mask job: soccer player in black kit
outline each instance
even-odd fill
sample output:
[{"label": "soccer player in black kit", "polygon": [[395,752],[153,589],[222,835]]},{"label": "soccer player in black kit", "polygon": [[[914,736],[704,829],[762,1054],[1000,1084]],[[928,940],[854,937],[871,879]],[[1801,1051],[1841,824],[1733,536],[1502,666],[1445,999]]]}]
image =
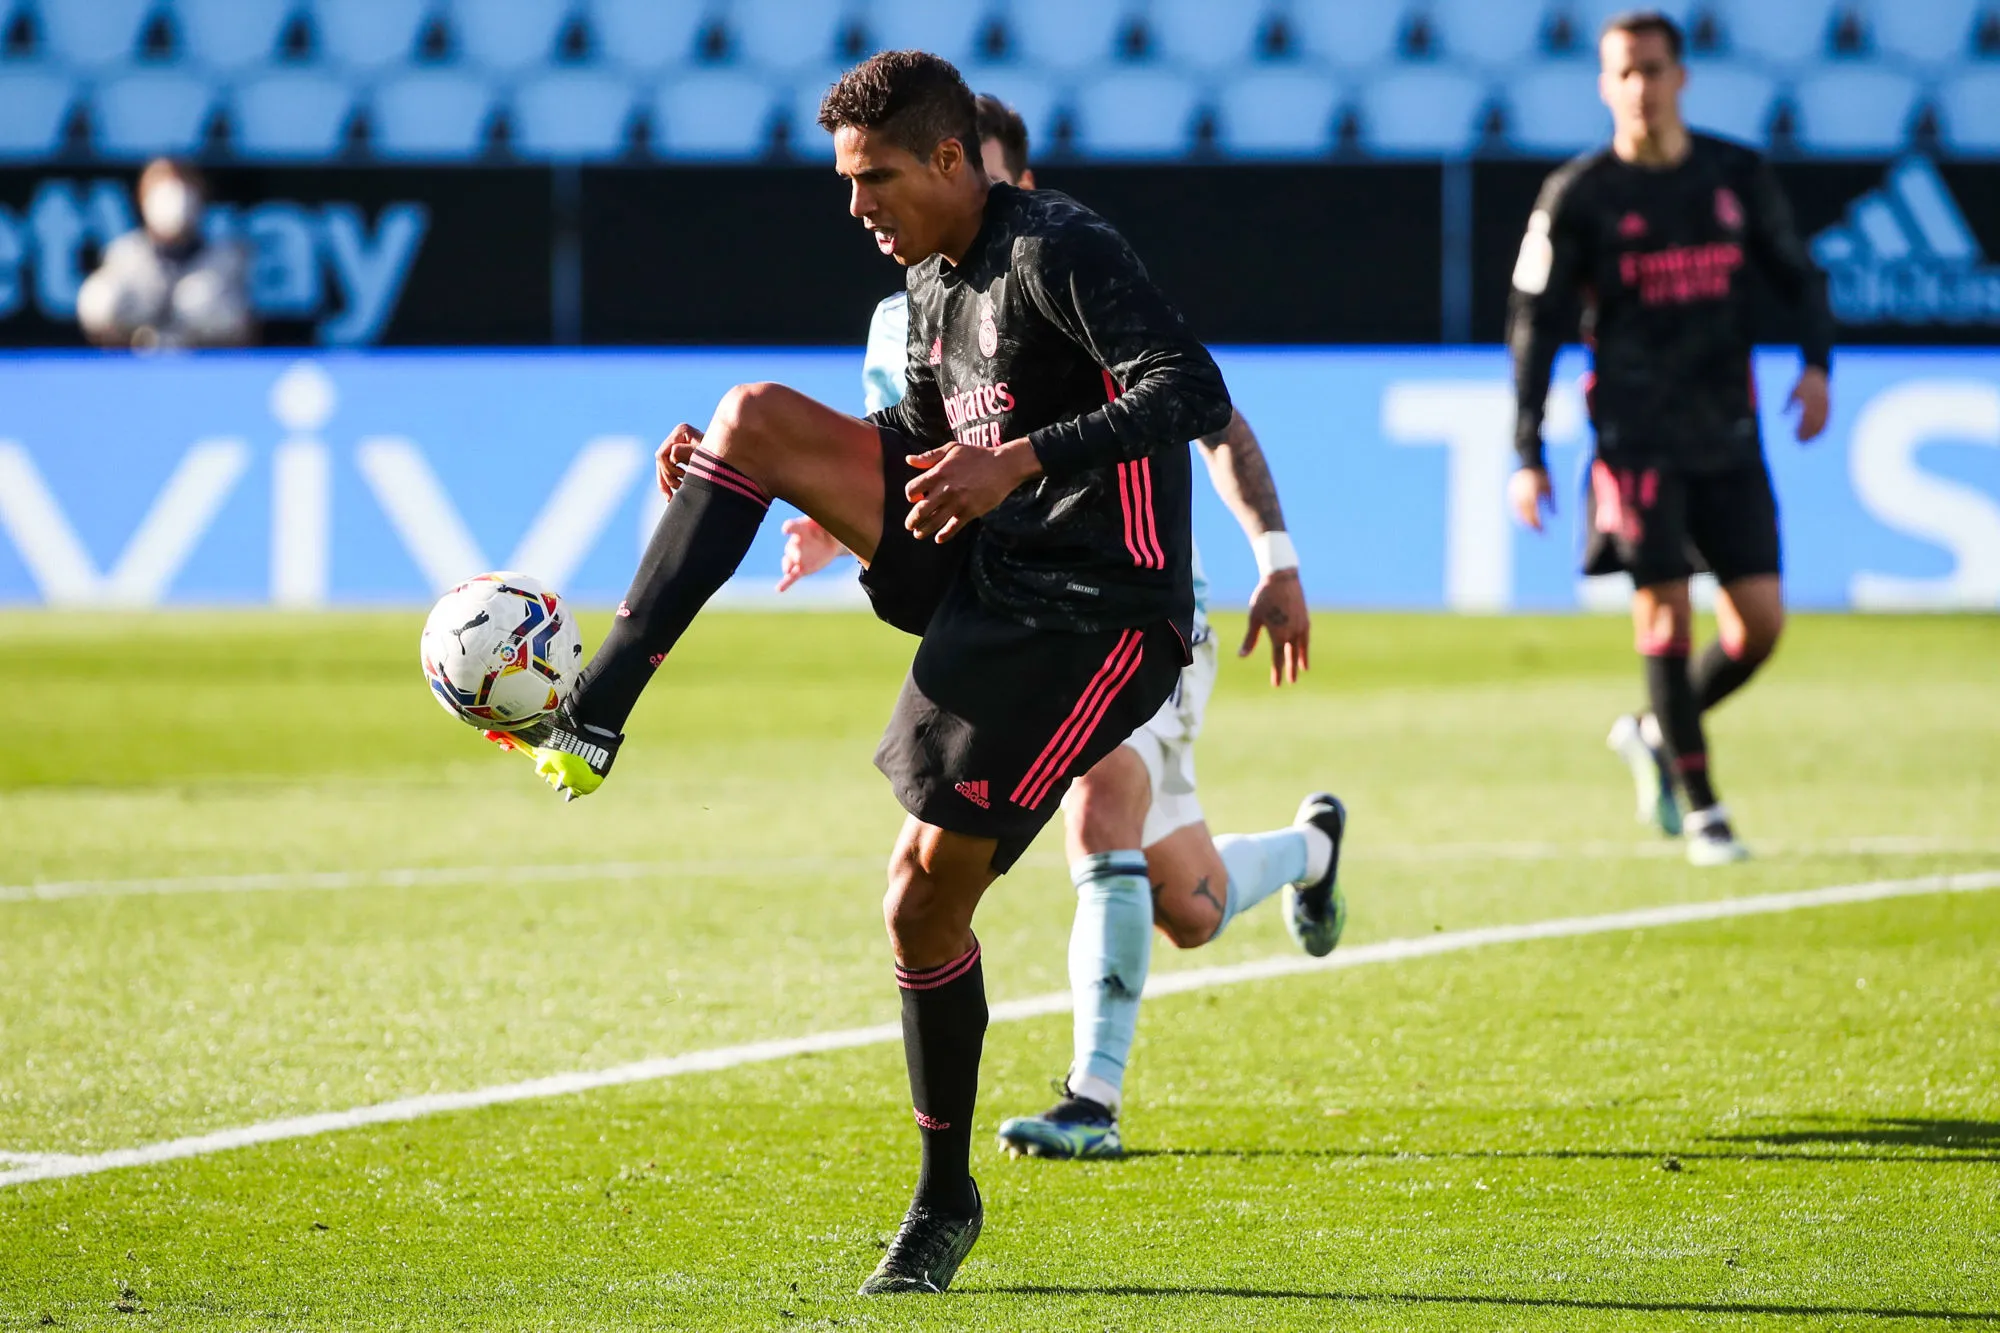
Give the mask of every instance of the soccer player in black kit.
[{"label": "soccer player in black kit", "polygon": [[1068,197],[992,182],[982,168],[973,95],[950,63],[922,52],[881,53],[847,73],[824,98],[819,122],[835,135],[836,169],[851,185],[850,211],[909,272],[907,391],[898,405],[859,420],[773,384],[739,386],[722,399],[706,432],[678,425],[658,452],[660,483],[672,496],[617,618],[562,713],[510,743],[566,796],[592,792],[610,769],[627,715],[678,637],[743,558],[773,496],[794,503],[867,564],[863,580],[879,618],[922,638],[876,759],[909,814],[891,858],[885,912],[901,994],[905,1047],[923,1160],[906,1221],[862,1293],[943,1291],[977,1236],[983,1212],[968,1162],[986,1006],[973,914],[981,896],[1055,814],[1070,783],[1118,747],[1168,699],[1189,656],[1192,616],[1189,441],[1222,429],[1233,413],[1220,371],[1116,231]]},{"label": "soccer player in black kit", "polygon": [[[1579,305],[1594,358],[1588,401],[1597,441],[1590,482],[1591,536],[1585,572],[1631,574],[1637,647],[1644,660],[1650,713],[1619,719],[1609,738],[1639,783],[1640,814],[1671,836],[1686,831],[1689,861],[1711,866],[1745,859],[1709,771],[1702,715],[1743,685],[1773,651],[1784,619],[1776,504],[1762,452],[1752,375],[1749,278],[1759,273],[1801,318],[1804,371],[1790,395],[1802,443],[1824,429],[1832,326],[1823,281],[1796,234],[1788,206],[1768,166],[1749,148],[1686,130],[1677,105],[1685,79],[1682,32],[1661,13],[1639,11],[1612,19],[1601,34],[1601,93],[1615,120],[1612,144],[1569,162],[1549,177],[1535,206],[1514,272],[1509,338],[1515,360],[1520,468],[1510,481],[1510,501],[1521,521],[1538,531],[1553,495],[1540,432],[1554,356],[1575,330]],[[1704,565],[1718,579],[1718,637],[1691,666],[1690,575]]]}]

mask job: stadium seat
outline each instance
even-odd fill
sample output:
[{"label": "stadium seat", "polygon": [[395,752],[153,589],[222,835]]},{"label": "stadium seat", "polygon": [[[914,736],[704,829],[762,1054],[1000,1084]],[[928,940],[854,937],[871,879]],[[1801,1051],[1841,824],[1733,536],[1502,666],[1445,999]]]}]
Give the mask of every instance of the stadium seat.
[{"label": "stadium seat", "polygon": [[791,92],[789,104],[787,151],[791,156],[805,160],[832,162],[834,155],[832,134],[820,128],[817,122],[819,107],[827,91],[840,77],[842,67],[830,66],[814,72],[795,76],[790,79]]},{"label": "stadium seat", "polygon": [[1991,156],[2000,154],[2000,69],[1983,68],[1964,72],[1942,83],[1937,98],[1941,123],[1941,138],[1945,147],[1953,152]]},{"label": "stadium seat", "polygon": [[1868,10],[1868,24],[1878,53],[1926,65],[1947,65],[1968,55],[1973,49],[1976,26],[1985,8],[1983,0],[1875,0]]},{"label": "stadium seat", "polygon": [[1547,9],[1542,0],[1431,0],[1426,10],[1441,53],[1454,61],[1490,66],[1513,65],[1533,56],[1537,49]]},{"label": "stadium seat", "polygon": [[1599,95],[1596,67],[1583,61],[1547,62],[1529,67],[1505,84],[1507,141],[1516,149],[1533,154],[1569,156],[1605,142],[1610,136],[1610,119]]},{"label": "stadium seat", "polygon": [[1111,70],[1080,85],[1076,96],[1077,148],[1096,158],[1184,158],[1193,147],[1196,116],[1201,98],[1194,81],[1173,71],[1151,68]]},{"label": "stadium seat", "polygon": [[143,158],[164,154],[190,155],[199,148],[216,101],[216,91],[208,79],[175,70],[140,70],[120,75],[99,85],[93,96],[95,147],[107,157]]},{"label": "stadium seat", "polygon": [[506,73],[522,71],[552,61],[560,32],[573,7],[572,0],[451,0],[449,16],[461,59],[477,68]]},{"label": "stadium seat", "polygon": [[588,13],[601,60],[632,70],[654,72],[684,64],[693,56],[698,36],[706,20],[707,0],[592,0]]},{"label": "stadium seat", "polygon": [[1490,101],[1486,84],[1470,74],[1450,68],[1421,67],[1385,71],[1363,88],[1359,102],[1362,143],[1369,151],[1386,155],[1449,155],[1470,152],[1480,137],[1482,114]]},{"label": "stadium seat", "polygon": [[320,49],[329,62],[356,69],[379,69],[402,63],[413,55],[420,28],[431,9],[431,0],[313,0],[311,14]]},{"label": "stadium seat", "polygon": [[184,57],[199,65],[215,70],[238,70],[265,63],[275,56],[282,29],[295,8],[291,0],[177,0],[173,10]]},{"label": "stadium seat", "polygon": [[75,93],[69,78],[43,69],[0,65],[0,159],[40,158],[53,153],[59,146]]},{"label": "stadium seat", "polygon": [[870,43],[875,50],[918,49],[934,52],[963,68],[977,60],[977,42],[990,17],[987,5],[980,0],[870,0],[863,19]]},{"label": "stadium seat", "polygon": [[1404,5],[1392,0],[1307,0],[1293,4],[1288,12],[1288,23],[1296,47],[1304,53],[1346,68],[1372,67],[1394,59],[1407,21]]},{"label": "stadium seat", "polygon": [[777,93],[766,80],[737,70],[701,70],[668,79],[659,89],[654,100],[654,146],[662,156],[702,160],[742,161],[759,159],[769,152],[773,122],[778,110]]},{"label": "stadium seat", "polygon": [[153,7],[153,0],[38,0],[45,49],[56,61],[76,68],[94,68],[124,64],[135,55],[141,29]]},{"label": "stadium seat", "polygon": [[[1685,32],[1691,29],[1695,17],[1701,9],[1714,7],[1699,0],[1647,0],[1644,4],[1631,0],[1555,0],[1556,6],[1570,16],[1581,46],[1592,50],[1605,22],[1614,17],[1637,9],[1658,10],[1674,20]],[[1795,8],[1798,0],[1746,0],[1780,9]]]},{"label": "stadium seat", "polygon": [[973,92],[989,94],[998,98],[1021,116],[1028,130],[1031,160],[1045,154],[1052,141],[1058,116],[1063,100],[1055,85],[1046,77],[1032,70],[998,67],[988,67],[967,72]]},{"label": "stadium seat", "polygon": [[1132,13],[1126,0],[1011,0],[1006,13],[1010,57],[1020,64],[1059,71],[1074,71],[1113,61],[1117,55],[1117,41]]},{"label": "stadium seat", "polygon": [[1728,62],[1691,61],[1682,104],[1684,120],[1691,128],[1762,148],[1767,144],[1777,93],[1776,80],[1754,68]]},{"label": "stadium seat", "polygon": [[624,153],[629,143],[635,103],[634,89],[621,77],[598,70],[558,69],[532,76],[517,89],[512,102],[514,141],[517,150],[528,157],[565,160],[617,157]]},{"label": "stadium seat", "polygon": [[1218,3],[1214,0],[1152,0],[1145,16],[1151,55],[1182,67],[1205,69],[1225,68],[1249,64],[1256,56],[1258,39],[1269,21],[1267,6],[1255,0],[1234,0],[1230,3]]},{"label": "stadium seat", "polygon": [[372,97],[372,146],[377,156],[448,161],[476,157],[483,151],[494,110],[493,94],[483,79],[459,70],[421,69],[403,72],[378,85]]},{"label": "stadium seat", "polygon": [[238,155],[249,158],[315,160],[334,156],[340,151],[354,107],[354,93],[347,81],[312,69],[273,69],[251,79],[237,88],[233,96],[235,136],[231,146]]},{"label": "stadium seat", "polygon": [[1798,113],[1795,132],[1798,143],[1807,152],[1833,154],[1884,154],[1903,150],[1920,95],[1917,81],[1906,74],[1874,66],[1831,66],[1800,80],[1792,96]]},{"label": "stadium seat", "polygon": [[1221,88],[1218,99],[1218,142],[1224,151],[1236,157],[1315,157],[1329,154],[1336,145],[1336,117],[1341,91],[1332,77],[1299,68],[1275,67],[1248,71]]},{"label": "stadium seat", "polygon": [[776,71],[792,71],[823,64],[838,58],[840,38],[853,20],[848,5],[837,0],[731,0],[724,19],[733,57],[755,67]]},{"label": "stadium seat", "polygon": [[1839,11],[1843,8],[1844,0],[1789,0],[1781,4],[1766,0],[1716,0],[1715,7],[1721,22],[1726,49],[1738,59],[1759,60],[1783,66],[1810,65],[1830,51],[1830,37]]}]

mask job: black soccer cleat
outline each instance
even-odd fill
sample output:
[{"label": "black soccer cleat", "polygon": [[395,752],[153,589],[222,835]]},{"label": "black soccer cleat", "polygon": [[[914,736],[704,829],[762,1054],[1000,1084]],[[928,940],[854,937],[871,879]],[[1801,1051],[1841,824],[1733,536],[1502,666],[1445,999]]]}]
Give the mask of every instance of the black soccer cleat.
[{"label": "black soccer cleat", "polygon": [[1346,900],[1338,885],[1339,860],[1347,815],[1343,802],[1329,793],[1316,793],[1304,799],[1295,817],[1295,824],[1311,825],[1329,838],[1332,850],[1326,871],[1317,881],[1288,889],[1286,921],[1289,932],[1305,952],[1314,957],[1325,957],[1336,947],[1343,932],[1347,913]]},{"label": "black soccer cleat", "polygon": [[919,1204],[913,1204],[878,1267],[859,1289],[861,1295],[902,1294],[941,1294],[947,1289],[976,1240],[983,1224],[983,1205],[974,1182],[974,1210],[969,1219],[944,1215]]},{"label": "black soccer cleat", "polygon": [[521,751],[534,761],[538,775],[568,801],[596,791],[610,771],[624,736],[574,720],[565,708],[514,732],[486,731],[487,738],[502,747]]}]

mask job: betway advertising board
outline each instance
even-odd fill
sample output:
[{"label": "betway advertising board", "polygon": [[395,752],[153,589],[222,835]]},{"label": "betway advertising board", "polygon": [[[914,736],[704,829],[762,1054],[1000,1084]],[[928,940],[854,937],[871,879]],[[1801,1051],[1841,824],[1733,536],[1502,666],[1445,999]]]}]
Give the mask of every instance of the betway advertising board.
[{"label": "betway advertising board", "polygon": [[[141,359],[62,353],[0,357],[0,604],[98,607],[419,605],[466,575],[502,566],[535,573],[586,605],[616,602],[661,505],[652,485],[652,446],[680,418],[704,423],[717,398],[735,382],[774,378],[839,406],[859,401],[858,351],[572,353],[260,353]],[[1577,353],[1558,364],[1549,430],[1561,504],[1553,532],[1540,537],[1516,528],[1503,508],[1513,414],[1507,357],[1496,349],[1375,352],[1311,349],[1225,349],[1218,354],[1235,397],[1269,454],[1315,604],[1499,612],[1617,605],[1622,588],[1577,579],[1581,476],[1588,450]],[[1781,504],[1790,596],[1803,607],[2000,609],[2000,353],[1842,350],[1836,357],[1832,426],[1818,443],[1796,445],[1783,409],[1797,357],[1776,351],[1759,356],[1768,454]],[[726,595],[800,607],[857,601],[851,561],[778,598],[779,505]],[[1256,575],[1246,544],[1210,488],[1197,482],[1196,529],[1219,605],[1246,601]]]}]

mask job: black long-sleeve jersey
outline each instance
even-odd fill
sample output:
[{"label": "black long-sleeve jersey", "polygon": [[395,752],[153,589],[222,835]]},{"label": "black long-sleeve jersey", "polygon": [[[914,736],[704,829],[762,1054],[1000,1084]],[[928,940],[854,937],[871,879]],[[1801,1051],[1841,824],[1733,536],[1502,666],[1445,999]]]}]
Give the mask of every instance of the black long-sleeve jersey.
[{"label": "black long-sleeve jersey", "polygon": [[1025,436],[1044,470],[983,518],[969,562],[979,595],[994,610],[1036,628],[1094,631],[1172,620],[1187,641],[1192,623],[1190,440],[1223,428],[1232,412],[1221,372],[1114,227],[1064,194],[993,184],[979,234],[958,266],[936,255],[908,270],[909,336],[905,396],[869,420],[899,430],[925,448],[951,441],[990,448]]},{"label": "black long-sleeve jersey", "polygon": [[1588,398],[1600,454],[1610,459],[1670,465],[1686,471],[1721,470],[1756,458],[1761,448],[1751,367],[1752,339],[1748,269],[1754,268],[1803,317],[1802,350],[1808,366],[1828,367],[1833,328],[1823,280],[1797,235],[1789,206],[1767,164],[1746,146],[1693,134],[1687,158],[1671,168],[1647,168],[1622,161],[1607,147],[1569,162],[1548,177],[1534,210],[1514,273],[1510,326],[1518,409],[1516,443],[1523,466],[1543,465],[1542,419],[1555,354],[1574,332],[1579,306],[1595,364]]}]

